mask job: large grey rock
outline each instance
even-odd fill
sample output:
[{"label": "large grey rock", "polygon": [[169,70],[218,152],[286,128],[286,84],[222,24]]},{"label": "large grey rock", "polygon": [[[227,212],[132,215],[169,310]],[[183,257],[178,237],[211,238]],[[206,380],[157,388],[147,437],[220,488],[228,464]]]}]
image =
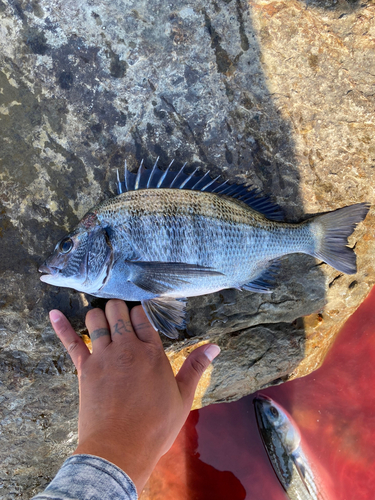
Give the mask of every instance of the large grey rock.
[{"label": "large grey rock", "polygon": [[[7,4],[0,0],[0,205],[0,462],[1,494],[3,498],[27,498],[49,481],[63,460],[75,446],[78,399],[74,369],[48,324],[47,311],[57,307],[67,314],[78,331],[84,332],[84,314],[91,305],[102,305],[102,301],[71,291],[43,285],[36,270],[55,244],[96,202],[113,194],[116,169],[125,161],[134,169],[142,158],[149,167],[159,155],[162,166],[174,158],[177,167],[187,161],[191,168],[199,166],[232,181],[251,182],[282,205],[290,221],[300,220],[304,213],[324,212],[352,203],[374,200],[374,53],[375,7],[369,2],[242,2],[238,0],[213,2],[101,1],[12,1]],[[196,407],[219,401],[230,401],[268,385],[306,374],[319,365],[342,324],[366,296],[374,282],[373,211],[350,238],[358,256],[358,274],[347,277],[307,256],[295,255],[283,260],[279,288],[270,296],[229,290],[189,301],[190,324],[178,343],[164,342],[174,368],[178,369],[187,353],[197,344],[211,340],[219,343],[223,351],[201,383],[195,403]]]}]

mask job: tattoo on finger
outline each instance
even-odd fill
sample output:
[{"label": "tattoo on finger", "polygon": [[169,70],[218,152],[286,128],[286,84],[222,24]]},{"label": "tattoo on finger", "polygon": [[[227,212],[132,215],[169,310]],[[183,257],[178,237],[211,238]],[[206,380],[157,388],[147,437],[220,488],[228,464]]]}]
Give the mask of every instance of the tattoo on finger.
[{"label": "tattoo on finger", "polygon": [[90,338],[92,342],[100,337],[108,335],[109,337],[110,333],[109,330],[106,328],[100,328],[95,330],[90,334]]},{"label": "tattoo on finger", "polygon": [[125,321],[121,319],[119,319],[117,323],[113,326],[113,331],[112,335],[118,334],[121,335],[125,332],[126,333],[131,333],[132,331],[131,325],[130,321],[123,322]]},{"label": "tattoo on finger", "polygon": [[150,330],[152,331],[153,329],[150,323],[148,322],[144,322],[135,325],[136,330]]}]

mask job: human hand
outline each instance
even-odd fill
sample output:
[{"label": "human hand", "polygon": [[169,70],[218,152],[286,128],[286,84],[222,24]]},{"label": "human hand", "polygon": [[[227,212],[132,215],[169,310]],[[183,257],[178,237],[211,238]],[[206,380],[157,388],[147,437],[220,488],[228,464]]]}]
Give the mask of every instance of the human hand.
[{"label": "human hand", "polygon": [[96,308],[87,313],[86,324],[92,341],[93,351],[91,355],[83,340],[76,333],[65,316],[60,311],[54,310],[49,313],[53,328],[67,350],[78,371],[80,399],[78,430],[78,446],[74,453],[95,455],[108,460],[124,470],[134,482],[139,493],[162,455],[168,451],[177,436],[189,413],[199,379],[212,360],[220,351],[219,347],[209,344],[197,348],[188,356],[176,377],[165,354],[160,337],[150,324],[141,306],[134,307],[130,314],[125,302],[116,299],[107,302],[105,312]]}]

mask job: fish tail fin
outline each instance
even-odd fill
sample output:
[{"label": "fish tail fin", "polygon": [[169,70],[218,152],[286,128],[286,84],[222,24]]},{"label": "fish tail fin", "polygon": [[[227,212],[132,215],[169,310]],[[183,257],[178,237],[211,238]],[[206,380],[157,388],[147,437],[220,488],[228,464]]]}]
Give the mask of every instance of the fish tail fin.
[{"label": "fish tail fin", "polygon": [[356,256],[353,250],[347,246],[348,242],[347,239],[353,232],[357,224],[364,220],[371,206],[367,203],[358,203],[321,215],[315,217],[310,222],[312,231],[316,243],[313,255],[330,265],[339,271],[348,274],[353,274],[357,272],[356,263]]}]

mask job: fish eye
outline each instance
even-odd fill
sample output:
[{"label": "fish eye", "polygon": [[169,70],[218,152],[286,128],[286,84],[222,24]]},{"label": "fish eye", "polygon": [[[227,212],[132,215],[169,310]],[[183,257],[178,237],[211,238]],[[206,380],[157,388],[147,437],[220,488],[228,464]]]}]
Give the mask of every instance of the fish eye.
[{"label": "fish eye", "polygon": [[270,406],[270,411],[273,417],[277,418],[279,417],[279,413],[277,409],[273,406]]},{"label": "fish eye", "polygon": [[60,244],[59,247],[60,251],[65,254],[65,253],[69,253],[73,247],[74,246],[73,243],[72,239],[70,237],[66,237],[68,238],[63,239]]}]

